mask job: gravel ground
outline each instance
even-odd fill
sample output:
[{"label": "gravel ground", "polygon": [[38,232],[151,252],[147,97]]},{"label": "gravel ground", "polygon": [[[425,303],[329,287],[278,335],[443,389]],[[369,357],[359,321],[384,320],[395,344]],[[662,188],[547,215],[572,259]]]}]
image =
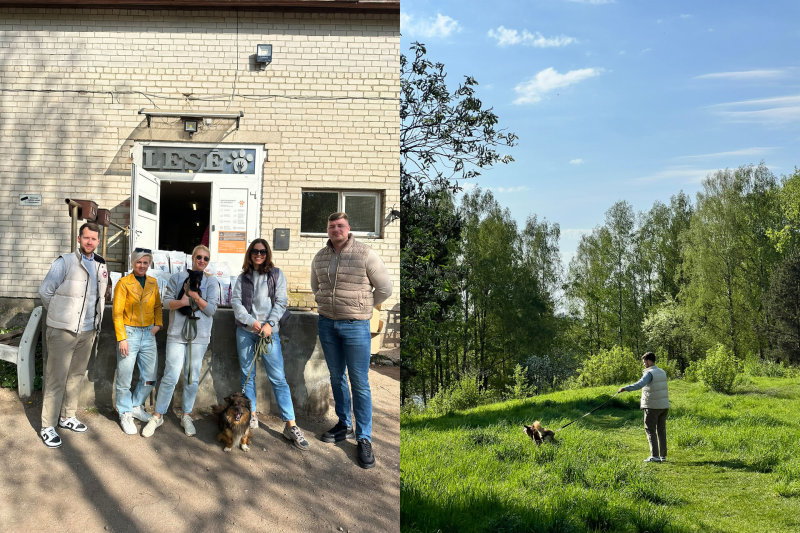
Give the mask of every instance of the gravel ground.
[{"label": "gravel ground", "polygon": [[[216,439],[217,428],[214,415],[195,416],[196,437],[185,437],[177,415],[170,413],[151,439],[122,433],[115,412],[79,411],[78,418],[90,428],[84,435],[60,430],[64,444],[58,449],[46,449],[39,437],[41,392],[21,402],[15,390],[0,389],[0,466],[0,529],[5,532],[54,531],[90,533],[97,531],[127,532],[264,531],[287,532],[391,532],[400,530],[399,411],[399,368],[372,366],[370,373],[373,395],[373,444],[377,466],[367,471],[358,466],[354,441],[332,444],[322,443],[317,437],[336,422],[332,407],[325,417],[297,419],[312,447],[307,453],[294,448],[281,434],[283,425],[280,419],[262,414],[249,453],[236,449],[226,454]],[[140,433],[144,423],[136,421]]]}]

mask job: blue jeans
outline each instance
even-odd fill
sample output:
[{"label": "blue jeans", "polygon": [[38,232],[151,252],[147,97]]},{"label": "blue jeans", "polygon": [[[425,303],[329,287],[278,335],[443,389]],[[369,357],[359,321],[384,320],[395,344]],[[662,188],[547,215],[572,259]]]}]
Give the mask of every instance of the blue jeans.
[{"label": "blue jeans", "polygon": [[352,389],[352,409],[355,420],[355,438],[371,440],[372,412],[371,392],[368,378],[371,350],[371,337],[368,320],[332,320],[320,315],[318,323],[319,337],[329,371],[332,390],[335,402],[335,411],[340,422],[352,428],[351,409],[351,387]]},{"label": "blue jeans", "polygon": [[[125,329],[128,343],[128,357],[123,357],[117,347],[117,373],[115,385],[116,391],[116,407],[119,414],[130,412],[133,407],[143,405],[145,400],[155,385],[157,369],[157,348],[155,336],[149,333],[153,326],[141,327],[134,327],[125,325]],[[139,372],[139,379],[132,395],[130,389],[134,368],[138,364]]]},{"label": "blue jeans", "polygon": [[[168,341],[166,346],[165,365],[164,373],[159,385],[155,410],[162,415],[168,410],[182,367],[183,369],[183,383],[182,406],[184,413],[191,413],[196,398],[204,355],[209,343],[184,343]],[[193,381],[189,384],[189,371],[190,367]],[[189,348],[191,344],[191,368],[189,358]]]},{"label": "blue jeans", "polygon": [[[273,341],[269,352],[262,355],[262,360],[274,393],[283,421],[295,420],[291,395],[285,376],[282,353],[279,335],[276,331],[272,336]],[[251,410],[256,413],[256,387],[255,383],[256,369],[253,363],[255,356],[255,347],[259,334],[237,327],[236,332],[237,348],[241,372],[241,383],[247,397],[251,403]]]}]

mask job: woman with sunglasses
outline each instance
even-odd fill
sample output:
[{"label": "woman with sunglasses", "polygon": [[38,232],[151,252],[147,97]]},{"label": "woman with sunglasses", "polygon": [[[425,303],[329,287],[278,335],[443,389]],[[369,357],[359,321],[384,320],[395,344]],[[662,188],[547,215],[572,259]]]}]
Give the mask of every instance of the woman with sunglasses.
[{"label": "woman with sunglasses", "polygon": [[191,415],[198,388],[203,358],[210,341],[213,318],[219,301],[220,289],[217,280],[203,275],[204,269],[208,266],[210,259],[210,251],[205,245],[197,245],[192,252],[192,272],[199,272],[200,281],[199,288],[191,286],[189,271],[175,273],[171,278],[165,290],[163,307],[170,310],[167,336],[165,369],[159,386],[154,414],[142,431],[142,437],[151,437],[157,428],[163,424],[163,415],[167,412],[182,368],[183,376],[182,409],[181,424],[187,436],[194,436],[196,432]]},{"label": "woman with sunglasses", "polygon": [[[231,302],[237,326],[236,338],[241,374],[242,387],[251,404],[250,428],[256,429],[258,425],[256,410],[255,359],[259,354],[270,380],[282,420],[286,423],[282,434],[301,450],[308,450],[309,444],[296,424],[291,395],[285,376],[279,333],[279,321],[286,309],[288,302],[286,277],[273,263],[271,251],[266,240],[258,238],[250,244],[246,253],[241,274],[237,278],[231,297]],[[270,295],[270,285],[274,285],[274,293]]]},{"label": "woman with sunglasses", "polygon": [[[144,410],[143,403],[155,385],[157,368],[157,349],[155,335],[162,327],[162,316],[160,295],[156,278],[145,275],[153,261],[151,249],[137,248],[131,253],[130,260],[133,272],[118,281],[114,290],[112,314],[117,342],[117,368],[115,384],[116,394],[115,404],[120,418],[120,425],[126,434],[137,434],[137,429],[132,418],[147,422],[152,416]],[[132,395],[130,388],[134,369],[137,365],[139,370],[139,379]]]}]

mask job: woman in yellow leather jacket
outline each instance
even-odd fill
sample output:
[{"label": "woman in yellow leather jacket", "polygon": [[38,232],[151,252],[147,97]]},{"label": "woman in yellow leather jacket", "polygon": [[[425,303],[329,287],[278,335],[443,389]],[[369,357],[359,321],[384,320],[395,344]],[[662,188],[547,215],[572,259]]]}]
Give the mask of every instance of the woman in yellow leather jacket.
[{"label": "woman in yellow leather jacket", "polygon": [[[143,403],[155,385],[157,368],[157,349],[155,335],[162,327],[162,305],[156,279],[145,275],[153,259],[150,249],[136,248],[131,255],[132,272],[118,281],[115,287],[113,305],[113,320],[117,342],[116,408],[119,414],[121,427],[126,434],[136,434],[138,431],[132,418],[147,422],[151,415],[144,410]],[[138,363],[139,379],[132,395],[130,389],[134,368]]]}]

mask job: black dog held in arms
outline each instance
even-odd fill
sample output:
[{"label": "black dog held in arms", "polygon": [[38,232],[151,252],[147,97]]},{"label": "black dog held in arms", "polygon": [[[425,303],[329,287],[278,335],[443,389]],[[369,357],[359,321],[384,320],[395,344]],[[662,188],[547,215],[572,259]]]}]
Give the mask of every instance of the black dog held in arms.
[{"label": "black dog held in arms", "polygon": [[[202,270],[189,270],[187,282],[190,290],[200,293],[200,287],[204,273]],[[178,308],[178,311],[185,315],[197,319],[194,316],[194,311],[197,310],[193,301],[191,305]],[[185,284],[181,288],[176,299],[181,299],[185,293]]]}]

